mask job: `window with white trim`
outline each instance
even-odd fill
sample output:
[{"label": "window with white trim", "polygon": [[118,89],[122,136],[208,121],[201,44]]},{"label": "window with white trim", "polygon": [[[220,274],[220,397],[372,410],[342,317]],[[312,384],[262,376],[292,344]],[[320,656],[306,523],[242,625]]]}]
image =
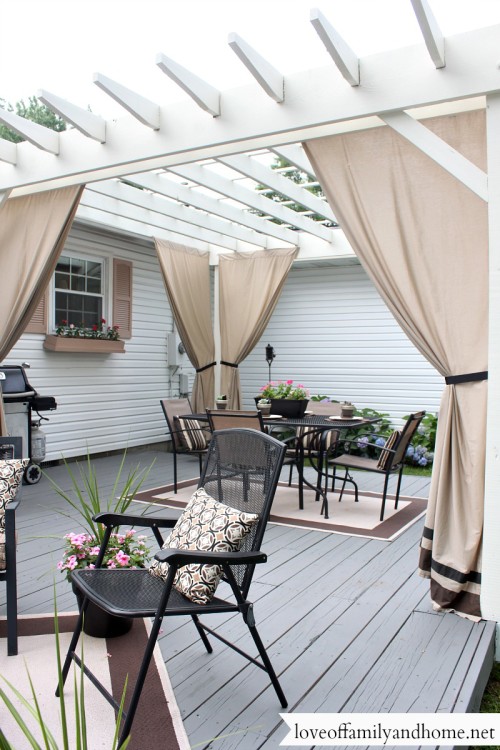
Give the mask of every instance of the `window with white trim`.
[{"label": "window with white trim", "polygon": [[54,280],[54,327],[65,324],[70,324],[89,328],[100,323],[101,319],[105,317],[105,265],[104,260],[93,258],[85,258],[65,255],[60,257],[55,269]]}]

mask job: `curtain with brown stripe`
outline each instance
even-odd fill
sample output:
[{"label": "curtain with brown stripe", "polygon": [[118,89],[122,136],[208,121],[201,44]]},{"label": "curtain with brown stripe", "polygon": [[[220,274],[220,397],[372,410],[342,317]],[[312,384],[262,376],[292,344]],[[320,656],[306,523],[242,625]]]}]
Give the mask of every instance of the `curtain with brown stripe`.
[{"label": "curtain with brown stripe", "polygon": [[[488,303],[488,254],[487,209],[483,201],[424,154],[387,126],[310,141],[304,146],[329,201],[351,245],[392,313],[413,343],[443,376],[487,371]],[[420,573],[431,580],[431,597],[436,608],[454,610],[473,619],[480,617],[480,578],[483,517],[487,384],[485,380],[445,386],[440,407],[437,441],[426,523],[421,545]],[[482,110],[426,120],[425,125],[481,169],[486,170],[485,116]]]}]

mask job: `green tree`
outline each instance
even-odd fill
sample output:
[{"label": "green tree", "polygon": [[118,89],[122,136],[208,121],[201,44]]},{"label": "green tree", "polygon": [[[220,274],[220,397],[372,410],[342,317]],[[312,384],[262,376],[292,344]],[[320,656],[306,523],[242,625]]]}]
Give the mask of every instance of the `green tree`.
[{"label": "green tree", "polygon": [[[7,111],[14,112],[18,115],[33,122],[58,132],[66,130],[66,122],[44,105],[34,96],[29,97],[28,104],[22,100],[18,101],[14,106],[3,99],[0,99],[0,106]],[[4,125],[0,123],[0,137],[4,139],[15,143],[23,141],[24,139]]]}]

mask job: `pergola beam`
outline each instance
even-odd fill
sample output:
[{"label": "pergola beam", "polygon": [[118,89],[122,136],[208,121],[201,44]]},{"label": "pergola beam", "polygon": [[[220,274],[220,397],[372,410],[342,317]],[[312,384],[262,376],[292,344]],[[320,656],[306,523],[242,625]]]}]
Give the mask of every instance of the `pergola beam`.
[{"label": "pergola beam", "polygon": [[155,130],[160,129],[160,109],[159,105],[155,103],[115,81],[98,72],[94,74],[93,82],[102,90],[125,109],[141,123]]},{"label": "pergola beam", "polygon": [[[266,198],[253,191],[217,174],[209,168],[194,164],[171,168],[170,171],[238,201],[265,215],[269,215],[286,224],[299,228],[327,241],[332,241],[332,230],[327,228],[272,200]],[[282,227],[283,232],[295,235],[295,231]],[[291,236],[289,242],[295,244]]]},{"label": "pergola beam", "polygon": [[395,112],[381,115],[381,119],[388,125],[441,166],[482,199],[488,202],[488,185],[487,174],[431,131],[419,122],[404,112]]},{"label": "pergola beam", "polygon": [[303,187],[260,163],[254,158],[244,155],[237,155],[226,157],[221,157],[218,161],[277,192],[288,196],[295,202],[300,204],[326,219],[336,222],[335,216],[326,200],[322,200]]},{"label": "pergola beam", "polygon": [[302,146],[297,144],[287,146],[275,147],[271,150],[278,156],[284,159],[303,172],[309,175],[314,179],[316,179],[313,168]]},{"label": "pergola beam", "polygon": [[64,120],[72,125],[85,135],[103,144],[106,139],[106,121],[93,113],[75,105],[60,97],[43,89],[37,92],[37,98],[47,107],[58,115]]},{"label": "pergola beam", "polygon": [[154,132],[147,130],[132,117],[125,115],[107,129],[107,144],[99,144],[74,131],[61,132],[61,156],[57,158],[32,148],[28,143],[18,144],[16,167],[0,164],[0,189],[14,188],[17,195],[73,184],[79,184],[188,163],[263,148],[279,147],[305,140],[366,127],[365,123],[382,113],[442,104],[434,113],[451,110],[450,101],[456,111],[469,106],[466,99],[500,91],[500,79],[497,66],[500,26],[496,25],[446,38],[446,68],[438,72],[426,65],[428,53],[423,44],[376,54],[362,59],[363,85],[355,88],[347,87],[341,78],[333,76],[330,67],[287,75],[285,102],[278,107],[253,85],[229,90],[223,94],[223,116],[216,118],[206,118],[205,114],[193,108],[191,102],[180,102],[176,107],[162,108],[162,117],[168,118],[169,130]]},{"label": "pergola beam", "polygon": [[250,231],[247,241],[256,244],[265,243],[265,237],[274,237],[279,240],[283,240],[278,225],[263,219],[257,215],[228,204],[226,201],[213,198],[193,188],[187,187],[171,180],[165,175],[147,173],[145,174],[129,176],[128,181],[140,187],[215,215],[246,228]]},{"label": "pergola beam", "polygon": [[201,108],[215,117],[220,116],[220,92],[205,81],[194,74],[170,58],[159,52],[156,59],[156,63],[161,70],[165,73],[187,93]]},{"label": "pergola beam", "polygon": [[341,73],[351,86],[358,86],[360,83],[360,62],[357,56],[326,18],[319,9],[311,9],[310,21],[334,62]]},{"label": "pergola beam", "polygon": [[233,32],[228,37],[228,44],[247,68],[264,90],[275,102],[280,103],[284,101],[284,76],[275,68],[243,39],[237,34]]},{"label": "pergola beam", "polygon": [[0,121],[9,128],[38,148],[56,155],[59,153],[59,134],[52,130],[42,126],[18,115],[0,108]]},{"label": "pergola beam", "polygon": [[411,0],[412,5],[429,53],[434,64],[437,69],[445,67],[445,41],[437,22],[426,0]]},{"label": "pergola beam", "polygon": [[[221,234],[216,231],[192,224],[189,216],[184,219],[171,217],[160,212],[154,204],[153,196],[145,194],[140,202],[134,202],[124,199],[125,191],[121,190],[127,186],[117,184],[115,194],[105,194],[104,191],[98,192],[95,185],[92,189],[85,189],[81,199],[81,205],[91,208],[101,210],[119,217],[131,219],[142,223],[150,227],[155,227],[174,232],[180,235],[194,238],[226,250],[235,251],[241,249],[241,245],[234,239]],[[149,203],[152,208],[147,208]]]},{"label": "pergola beam", "polygon": [[12,142],[2,138],[0,138],[0,160],[10,164],[15,165],[17,161],[17,148],[16,144]]}]

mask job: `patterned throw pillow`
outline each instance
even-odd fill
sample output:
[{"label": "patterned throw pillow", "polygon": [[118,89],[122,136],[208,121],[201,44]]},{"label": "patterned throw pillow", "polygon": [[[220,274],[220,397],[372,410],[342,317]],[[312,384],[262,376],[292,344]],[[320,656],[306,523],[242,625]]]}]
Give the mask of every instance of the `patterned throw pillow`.
[{"label": "patterned throw pillow", "polygon": [[4,460],[0,460],[0,570],[5,570],[6,565],[5,552],[5,510],[9,502],[15,498],[20,483],[23,475],[24,469],[29,463],[29,459],[8,459]]},{"label": "patterned throw pillow", "polygon": [[0,531],[4,531],[5,527],[5,509],[9,502],[15,498],[25,467],[29,464],[29,459],[8,459],[6,460],[0,460]]},{"label": "patterned throw pillow", "polygon": [[176,427],[179,431],[178,436],[182,445],[190,451],[203,450],[207,447],[207,437],[203,427],[198,420],[195,419],[175,417]]},{"label": "patterned throw pillow", "polygon": [[384,447],[380,453],[379,459],[377,464],[377,468],[382,470],[386,469],[393,455],[388,449],[392,450],[399,439],[401,434],[400,431],[395,430],[397,431],[393,431],[386,441]]},{"label": "patterned throw pillow", "polygon": [[[203,488],[199,488],[193,495],[162,548],[170,548],[225,552],[238,551],[244,539],[258,520],[258,515],[239,511],[221,503],[209,496]],[[212,599],[222,574],[222,566],[215,564],[189,564],[178,569],[173,583],[177,590],[196,604],[206,604]],[[166,580],[168,573],[168,564],[154,561],[149,568],[150,573]]]}]

